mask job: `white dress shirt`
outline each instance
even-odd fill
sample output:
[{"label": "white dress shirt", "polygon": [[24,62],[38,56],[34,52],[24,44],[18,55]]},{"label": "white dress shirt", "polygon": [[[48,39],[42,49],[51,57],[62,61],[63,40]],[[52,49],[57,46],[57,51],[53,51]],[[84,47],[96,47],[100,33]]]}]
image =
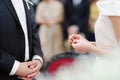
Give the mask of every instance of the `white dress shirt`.
[{"label": "white dress shirt", "polygon": [[[29,48],[28,35],[27,27],[26,16],[25,10],[23,2],[23,0],[11,0],[11,1],[16,12],[18,17],[23,30],[25,38],[25,60],[26,62],[29,58]],[[20,62],[16,60],[15,61],[15,62],[12,69],[10,73],[10,75],[14,75],[16,72],[20,64]],[[43,62],[42,58],[40,56],[36,55],[34,55],[33,59],[38,59],[42,61],[40,62]]]},{"label": "white dress shirt", "polygon": [[82,0],[73,0],[73,5],[76,6],[80,4]]}]

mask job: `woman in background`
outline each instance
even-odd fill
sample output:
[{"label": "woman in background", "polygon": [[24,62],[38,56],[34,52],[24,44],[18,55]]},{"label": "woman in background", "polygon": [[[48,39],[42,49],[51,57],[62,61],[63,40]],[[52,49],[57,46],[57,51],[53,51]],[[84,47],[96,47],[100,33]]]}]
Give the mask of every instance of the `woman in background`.
[{"label": "woman in background", "polygon": [[70,43],[76,51],[83,53],[86,52],[90,52],[96,55],[96,59],[94,71],[94,75],[95,80],[120,80],[119,73],[120,73],[119,69],[120,71],[120,9],[119,4],[120,6],[120,1],[118,0],[99,0],[97,3],[98,7],[100,11],[100,13],[95,26],[95,31],[96,43],[92,42],[89,41],[84,38],[80,35],[74,35],[70,36],[69,41]]},{"label": "woman in background", "polygon": [[41,39],[41,45],[43,52],[45,56],[45,60],[50,60],[51,58],[52,57],[57,54],[65,52],[64,51],[63,43],[62,28],[61,23],[63,20],[63,14],[64,14],[63,10],[63,6],[61,2],[57,0],[44,0],[40,3],[39,4],[37,8],[36,17],[36,19],[37,23],[41,25],[39,30],[39,34]]}]

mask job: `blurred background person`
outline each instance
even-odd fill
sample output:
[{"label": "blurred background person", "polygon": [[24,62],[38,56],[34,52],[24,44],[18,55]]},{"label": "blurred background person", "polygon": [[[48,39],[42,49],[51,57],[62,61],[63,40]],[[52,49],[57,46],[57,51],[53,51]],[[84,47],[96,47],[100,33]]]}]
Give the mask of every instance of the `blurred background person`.
[{"label": "blurred background person", "polygon": [[47,61],[51,59],[51,57],[52,57],[57,54],[59,53],[63,53],[64,52],[63,39],[62,32],[62,28],[61,24],[63,20],[63,16],[64,12],[63,6],[61,2],[57,0],[44,0],[38,5],[36,15],[36,20],[38,24],[42,24],[41,25],[39,29],[39,35],[41,39],[41,45],[43,52],[45,56],[45,60],[47,60]]},{"label": "blurred background person", "polygon": [[[68,34],[70,34],[68,32],[69,28],[74,27],[73,29],[76,27],[74,26],[78,27],[79,31],[78,29],[78,32],[74,32],[76,33],[80,32],[78,33],[84,33],[87,38],[88,28],[89,12],[90,14],[89,10],[90,12],[90,0],[65,0],[63,1],[64,5],[64,10],[65,14],[64,17],[65,15],[64,19],[64,23],[63,24],[65,33],[64,34],[65,39],[68,38]],[[72,33],[71,31],[70,33]]]}]

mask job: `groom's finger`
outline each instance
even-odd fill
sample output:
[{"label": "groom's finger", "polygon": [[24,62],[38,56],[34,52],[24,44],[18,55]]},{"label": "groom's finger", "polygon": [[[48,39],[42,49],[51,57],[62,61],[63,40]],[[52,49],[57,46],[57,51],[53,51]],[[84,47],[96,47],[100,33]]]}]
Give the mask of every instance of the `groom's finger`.
[{"label": "groom's finger", "polygon": [[38,76],[36,75],[40,72],[36,72],[31,74],[30,74],[26,77],[30,78],[34,78],[36,76]]}]

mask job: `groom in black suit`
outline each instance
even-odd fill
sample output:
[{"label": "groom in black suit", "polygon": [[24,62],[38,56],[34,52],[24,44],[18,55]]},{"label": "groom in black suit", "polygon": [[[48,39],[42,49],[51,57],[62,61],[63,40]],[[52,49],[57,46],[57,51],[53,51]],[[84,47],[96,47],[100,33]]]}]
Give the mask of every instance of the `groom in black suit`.
[{"label": "groom in black suit", "polygon": [[39,39],[36,28],[34,17],[34,15],[31,4],[28,2],[24,0],[0,0],[0,80],[19,80],[23,79],[30,80],[34,79],[39,73],[39,71],[43,63],[43,54],[41,50],[40,45]]},{"label": "groom in black suit", "polygon": [[[68,32],[73,31],[68,29],[74,29],[76,27],[78,27],[78,30],[76,30],[77,31],[81,33],[84,33],[87,37],[88,29],[88,28],[89,12],[90,14],[89,10],[90,12],[90,0],[63,0],[64,5],[65,15],[63,16],[65,16],[63,24],[64,28],[65,31],[63,32],[67,32],[63,34],[65,34],[65,38],[67,38],[68,34],[71,34]],[[74,31],[74,33],[75,33],[75,29]]]}]

